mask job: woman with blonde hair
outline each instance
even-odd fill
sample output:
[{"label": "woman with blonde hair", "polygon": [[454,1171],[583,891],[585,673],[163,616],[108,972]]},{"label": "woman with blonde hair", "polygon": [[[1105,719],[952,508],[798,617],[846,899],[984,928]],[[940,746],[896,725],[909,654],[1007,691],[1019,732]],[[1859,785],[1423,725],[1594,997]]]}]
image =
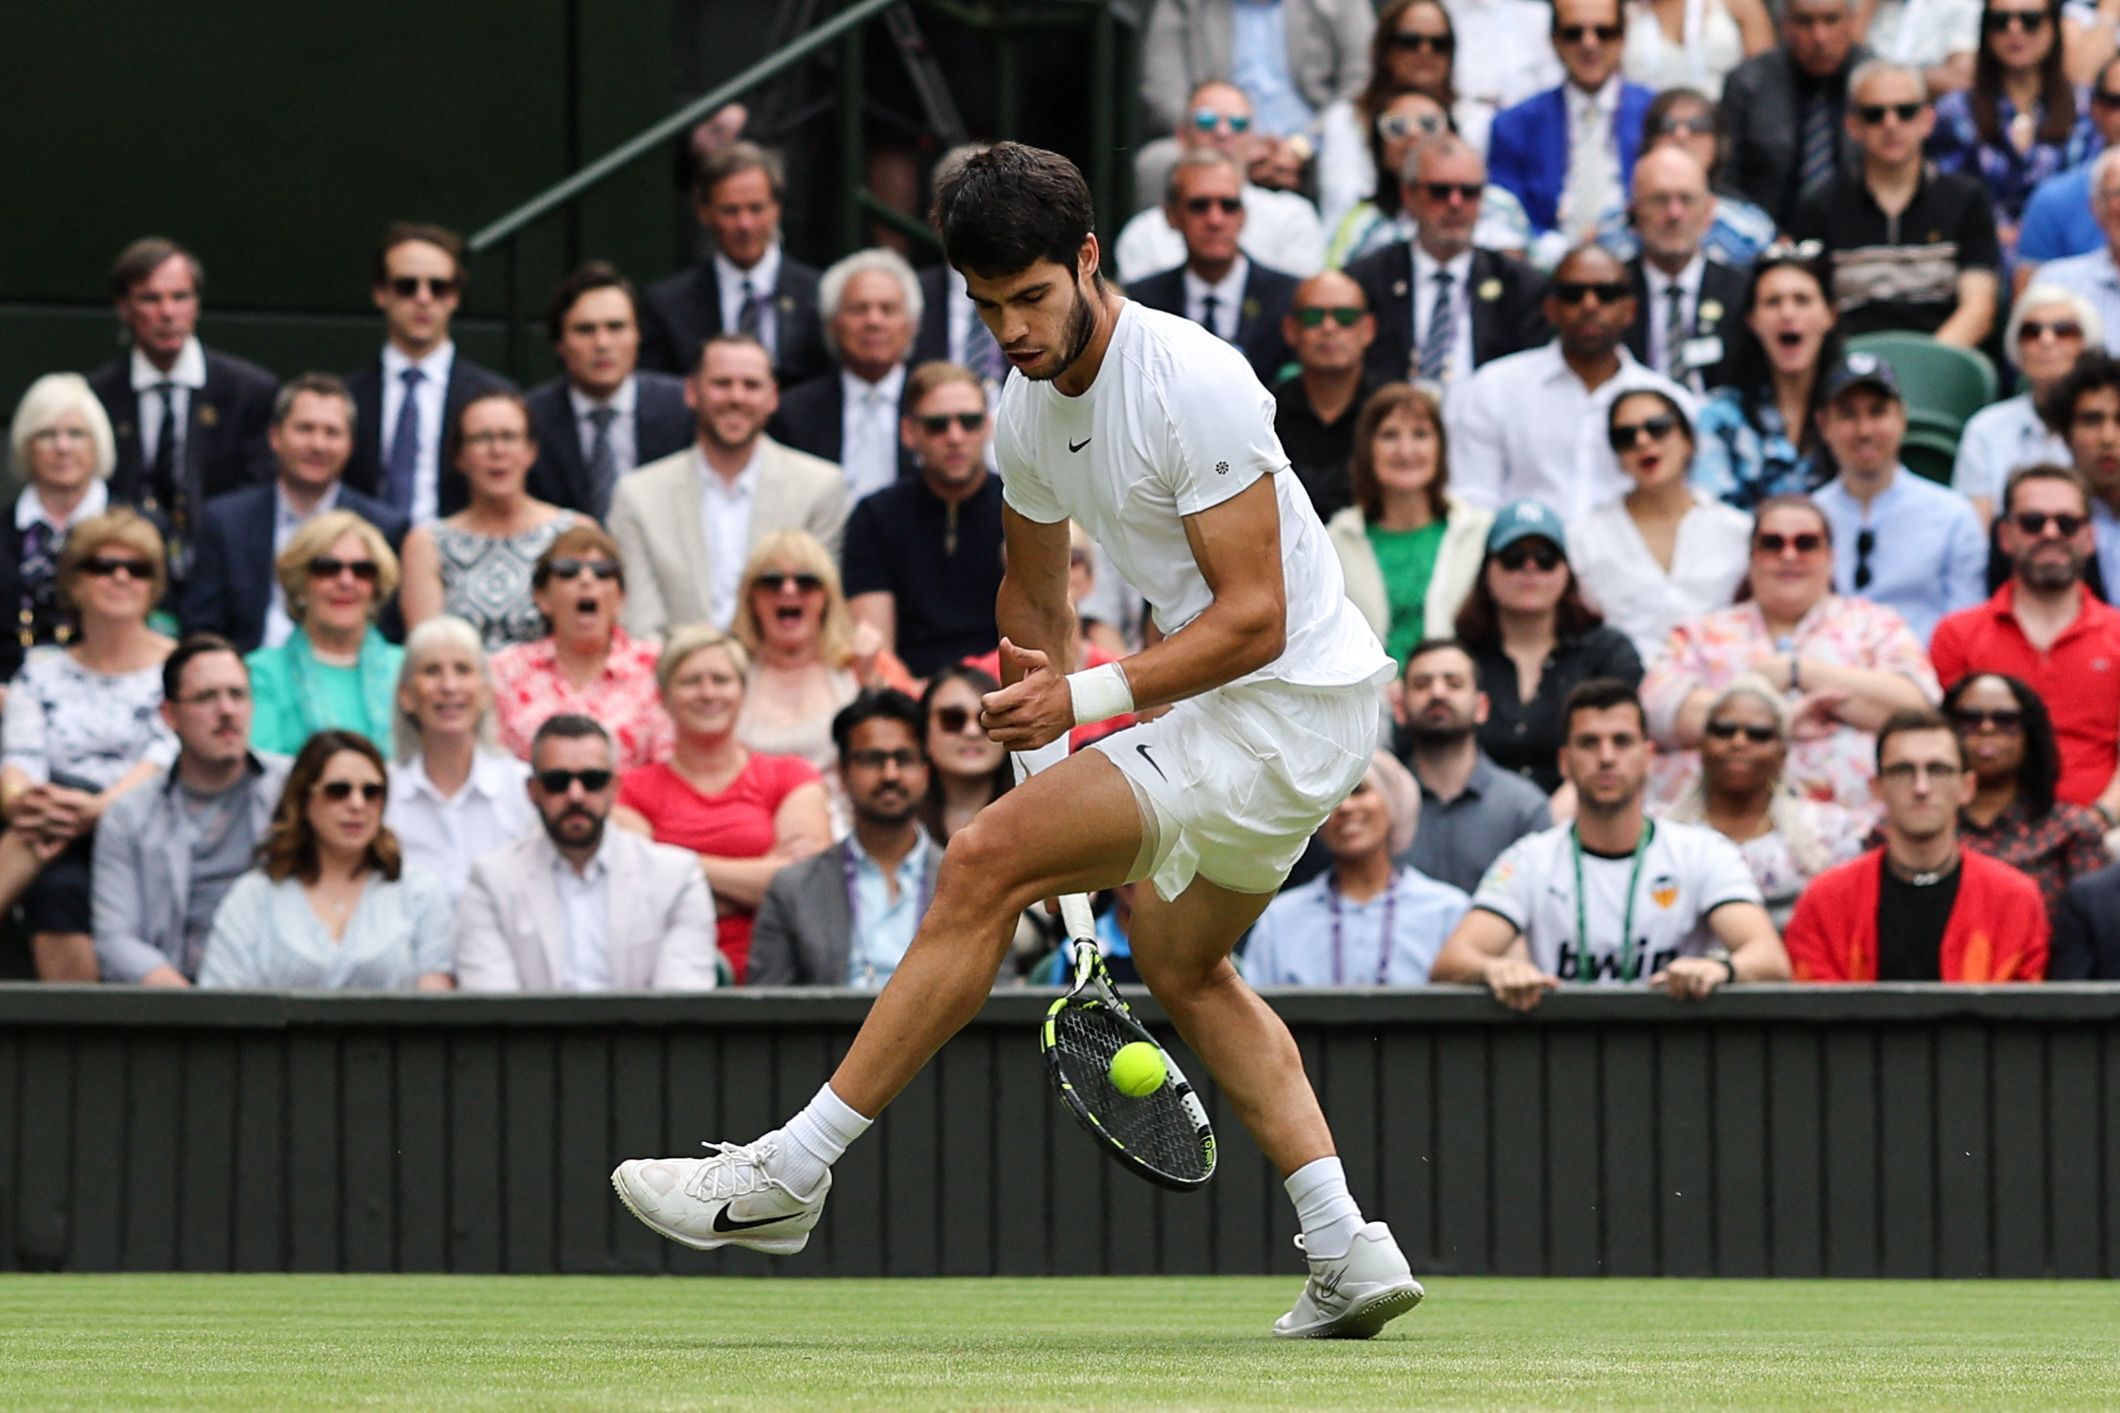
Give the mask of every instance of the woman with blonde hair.
[{"label": "woman with blonde hair", "polygon": [[254,707],[252,742],[255,749],[293,756],[318,731],[334,728],[358,732],[381,748],[390,745],[402,649],[385,641],[374,621],[400,582],[398,561],[380,530],[350,510],[322,512],[298,528],[276,558],[275,571],[295,631],[280,647],[256,649],[245,658],[251,672]]},{"label": "woman with blonde hair", "polygon": [[14,515],[0,520],[0,607],[15,625],[0,649],[0,684],[13,679],[31,647],[69,643],[75,629],[59,602],[57,569],[61,547],[72,524],[102,514],[108,504],[107,484],[115,465],[115,441],[105,409],[84,378],[75,373],[53,373],[34,380],[18,404],[10,424],[10,467],[21,489],[14,503]]}]

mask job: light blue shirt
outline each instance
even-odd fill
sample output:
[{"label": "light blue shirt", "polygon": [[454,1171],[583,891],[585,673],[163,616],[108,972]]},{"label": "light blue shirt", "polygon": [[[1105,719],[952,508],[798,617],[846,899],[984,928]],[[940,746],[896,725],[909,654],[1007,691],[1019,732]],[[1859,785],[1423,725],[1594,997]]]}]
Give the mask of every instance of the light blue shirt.
[{"label": "light blue shirt", "polygon": [[[1449,933],[1469,909],[1471,898],[1462,890],[1430,878],[1411,867],[1401,867],[1388,890],[1360,904],[1337,899],[1330,873],[1275,898],[1255,925],[1243,955],[1244,976],[1254,986],[1410,986],[1426,984],[1433,963]],[[1387,913],[1391,921],[1391,936],[1383,935]],[[1334,920],[1336,910],[1340,922],[1336,949]]]},{"label": "light blue shirt", "polygon": [[1231,7],[1233,24],[1232,81],[1251,98],[1259,127],[1266,133],[1285,136],[1307,131],[1317,116],[1296,87],[1289,61],[1284,0],[1234,0]]},{"label": "light blue shirt", "polygon": [[598,850],[580,874],[556,848],[551,851],[552,880],[564,916],[566,936],[563,985],[570,992],[610,991],[612,985],[608,941],[608,920],[610,915],[608,850],[611,829],[608,824]]},{"label": "light blue shirt", "polygon": [[2102,246],[2086,254],[2052,261],[2039,266],[2033,284],[2056,285],[2085,297],[2097,311],[2104,331],[2105,347],[2109,353],[2120,353],[2120,311],[2120,269],[2116,269],[2111,250]]},{"label": "light blue shirt", "polygon": [[845,841],[847,856],[854,863],[854,881],[851,900],[853,914],[847,985],[868,990],[880,989],[889,979],[909,947],[928,903],[933,883],[922,870],[929,846],[925,831],[918,831],[915,844],[895,870],[896,899],[889,898],[882,867],[862,848],[857,835],[850,833]]},{"label": "light blue shirt", "polygon": [[2120,591],[2120,561],[2120,518],[2100,497],[2094,496],[2089,500],[2097,560],[2109,595]]},{"label": "light blue shirt", "polygon": [[276,883],[255,869],[237,880],[217,911],[198,977],[200,987],[275,990],[411,990],[422,974],[454,972],[454,924],[451,904],[438,879],[408,864],[394,883],[372,873],[340,939],[334,942],[295,878]]},{"label": "light blue shirt", "polygon": [[[1833,531],[1835,591],[1845,596],[1860,597],[1896,610],[1925,647],[1942,616],[1984,601],[1987,542],[1976,515],[1966,499],[1899,466],[1890,484],[1865,507],[1846,490],[1840,476],[1819,489],[1813,498]],[[1872,531],[1872,548],[1866,558],[1870,576],[1864,588],[1856,588],[1857,566],[1866,561],[1860,550],[1860,536]]]}]

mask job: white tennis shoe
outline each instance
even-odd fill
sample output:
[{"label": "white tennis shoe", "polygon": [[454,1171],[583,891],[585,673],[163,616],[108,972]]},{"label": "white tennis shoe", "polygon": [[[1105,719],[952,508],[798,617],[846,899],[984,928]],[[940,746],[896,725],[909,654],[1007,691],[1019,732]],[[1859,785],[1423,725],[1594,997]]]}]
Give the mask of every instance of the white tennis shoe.
[{"label": "white tennis shoe", "polygon": [[775,1142],[763,1141],[747,1145],[705,1143],[713,1155],[705,1158],[640,1159],[624,1161],[612,1172],[612,1186],[625,1206],[647,1226],[673,1241],[704,1251],[732,1245],[776,1255],[792,1255],[803,1250],[818,1220],[831,1185],[830,1170],[809,1196],[798,1195],[771,1171],[771,1162],[778,1150]]},{"label": "white tennis shoe", "polygon": [[[1411,1310],[1424,1298],[1425,1290],[1416,1279],[1385,1222],[1370,1222],[1355,1235],[1345,1256],[1331,1259],[1309,1257],[1311,1276],[1292,1309],[1273,1324],[1276,1337],[1366,1339],[1375,1336],[1390,1321]],[[1305,1249],[1302,1235],[1294,1238],[1298,1249]]]}]

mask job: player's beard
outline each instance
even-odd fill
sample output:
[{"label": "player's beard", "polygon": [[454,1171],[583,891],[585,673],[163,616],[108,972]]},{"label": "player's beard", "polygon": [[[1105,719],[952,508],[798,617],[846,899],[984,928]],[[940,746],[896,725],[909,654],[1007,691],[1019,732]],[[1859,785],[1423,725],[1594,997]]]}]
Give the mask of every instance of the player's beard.
[{"label": "player's beard", "polygon": [[1025,376],[1035,381],[1050,381],[1063,375],[1082,357],[1095,335],[1096,319],[1090,296],[1085,294],[1078,275],[1074,288],[1074,300],[1063,330],[1065,352],[1045,370],[1022,370]]}]

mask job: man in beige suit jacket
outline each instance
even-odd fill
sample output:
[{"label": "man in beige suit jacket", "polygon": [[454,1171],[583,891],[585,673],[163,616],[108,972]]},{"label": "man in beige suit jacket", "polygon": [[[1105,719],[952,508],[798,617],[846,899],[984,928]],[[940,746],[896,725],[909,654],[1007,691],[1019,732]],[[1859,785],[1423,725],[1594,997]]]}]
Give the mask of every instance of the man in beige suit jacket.
[{"label": "man in beige suit jacket", "polygon": [[699,423],[695,445],[621,477],[611,505],[608,528],[620,546],[628,578],[622,624],[633,637],[656,638],[673,626],[705,622],[726,630],[733,624],[741,570],[752,546],[765,536],[788,528],[806,531],[823,543],[836,562],[849,507],[844,478],[837,465],[773,442],[762,430],[778,405],[778,392],[764,348],[750,335],[732,334],[710,338],[685,392]]},{"label": "man in beige suit jacket", "polygon": [[590,717],[562,714],[545,723],[532,743],[529,791],[544,827],[476,860],[458,910],[457,984],[466,991],[577,991],[710,990],[716,985],[719,963],[714,906],[696,855],[605,825],[617,791],[610,739]]}]

